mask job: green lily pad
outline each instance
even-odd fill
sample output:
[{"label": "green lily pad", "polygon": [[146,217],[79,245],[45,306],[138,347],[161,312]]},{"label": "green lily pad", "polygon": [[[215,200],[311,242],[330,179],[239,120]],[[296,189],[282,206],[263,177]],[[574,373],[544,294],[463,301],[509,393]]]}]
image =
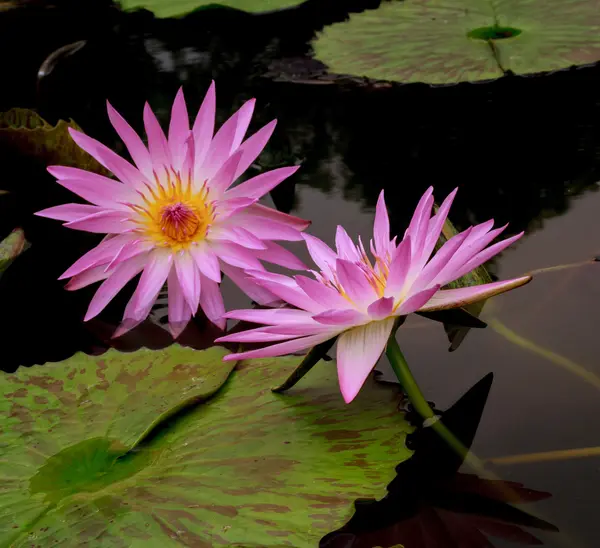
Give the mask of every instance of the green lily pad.
[{"label": "green lily pad", "polygon": [[[339,393],[334,363],[311,371],[309,381],[284,396],[271,393],[270,387],[282,381],[301,358],[293,357],[242,362],[215,396],[163,423],[139,444],[139,440],[166,410],[154,405],[169,400],[168,413],[182,404],[182,390],[197,376],[208,377],[211,392],[222,383],[232,366],[217,360],[225,351],[217,348],[201,352],[176,347],[159,352],[141,351],[129,354],[108,353],[99,357],[78,356],[63,363],[23,370],[1,378],[5,419],[0,441],[0,545],[31,546],[73,545],[162,547],[177,546],[316,546],[323,535],[342,525],[352,515],[354,499],[364,497],[381,498],[395,473],[394,467],[410,455],[403,441],[411,428],[398,411],[397,390],[370,380],[352,405],[345,405]],[[176,379],[165,380],[177,370]]]},{"label": "green lily pad", "polygon": [[121,0],[120,3],[124,10],[130,10],[142,8],[152,11],[158,17],[175,17],[187,14],[199,8],[211,7],[219,5],[249,12],[264,12],[292,7],[302,3],[305,0],[192,0]]},{"label": "green lily pad", "polygon": [[5,112],[0,113],[0,143],[4,146],[15,148],[21,153],[35,158],[46,165],[54,165],[59,164],[93,171],[108,176],[111,174],[88,154],[77,146],[68,133],[70,127],[78,130],[82,130],[72,119],[68,122],[61,120],[53,127],[35,112],[28,109],[15,108]]},{"label": "green lily pad", "polygon": [[0,242],[0,278],[4,272],[19,255],[30,247],[30,245],[25,238],[24,231],[18,227],[10,233],[5,239]]},{"label": "green lily pad", "polygon": [[314,44],[316,57],[336,72],[392,81],[443,84],[494,79],[510,71],[516,74],[542,73],[600,61],[600,10],[595,2],[587,0],[459,0],[452,2],[445,0],[395,0],[382,4],[380,8],[352,16],[349,21],[326,27]]}]

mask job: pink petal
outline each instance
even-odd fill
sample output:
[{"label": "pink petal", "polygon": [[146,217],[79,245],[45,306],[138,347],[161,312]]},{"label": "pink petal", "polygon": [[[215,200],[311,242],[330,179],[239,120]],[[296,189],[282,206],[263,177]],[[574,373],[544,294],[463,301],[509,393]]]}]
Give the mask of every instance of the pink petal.
[{"label": "pink petal", "polygon": [[352,302],[360,306],[367,306],[378,298],[377,292],[370,284],[361,268],[353,263],[339,258],[336,262],[336,273],[342,287]]},{"label": "pink petal", "polygon": [[[246,198],[232,198],[234,199],[222,200],[217,203],[216,215],[216,219],[220,226],[225,227],[236,226],[242,224],[247,225],[247,222],[241,222],[242,220],[240,216],[247,208],[255,203],[256,199]],[[235,218],[228,223],[224,222],[235,215]]]},{"label": "pink petal", "polygon": [[353,309],[345,309],[343,310],[327,310],[313,316],[312,319],[323,324],[344,327],[354,326],[364,324],[369,318],[365,314]]},{"label": "pink petal", "polygon": [[226,227],[218,225],[210,229],[210,240],[221,240],[230,241],[249,249],[260,250],[266,249],[266,244],[250,232],[241,227],[235,226]]},{"label": "pink petal", "polygon": [[321,282],[302,275],[297,275],[294,278],[298,285],[311,299],[329,309],[346,309],[352,306],[350,302],[339,294],[336,290],[329,287]]},{"label": "pink petal", "polygon": [[468,233],[462,244],[450,258],[444,267],[435,278],[434,282],[443,285],[454,279],[454,273],[470,260],[478,253],[482,250],[505,229],[507,225],[494,230],[489,229],[494,225],[492,220],[470,228],[463,232],[468,232]]},{"label": "pink petal", "polygon": [[216,105],[215,84],[213,80],[208,90],[203,101],[196,118],[192,129],[193,135],[193,141],[195,145],[194,155],[195,159],[195,166],[194,179],[199,179],[198,173],[203,163],[212,140],[214,130]]},{"label": "pink petal", "polygon": [[249,309],[235,310],[227,312],[223,317],[255,323],[279,326],[288,324],[292,325],[297,323],[302,324],[307,323],[311,318],[311,313],[307,311],[287,308],[278,308],[274,309]]},{"label": "pink petal", "polygon": [[375,322],[371,322],[363,326],[346,331],[339,337],[337,345],[337,365],[340,388],[345,402],[350,403],[356,396],[379,359],[384,350],[395,320],[391,318],[386,320]]},{"label": "pink petal", "polygon": [[89,305],[84,321],[88,321],[98,315],[128,282],[134,277],[141,272],[145,265],[147,260],[147,255],[140,255],[118,265],[106,280],[102,284],[98,289]]},{"label": "pink petal", "polygon": [[[134,239],[129,241],[118,251],[105,268],[107,270],[118,264],[138,255],[144,253],[151,251],[155,246],[151,240],[142,240]],[[133,236],[125,235],[131,238]]]},{"label": "pink petal", "polygon": [[286,179],[295,173],[299,168],[299,166],[288,167],[280,168],[260,174],[228,190],[225,195],[226,198],[236,198],[241,197],[258,199],[270,191]]},{"label": "pink petal", "polygon": [[356,246],[351,239],[344,228],[340,225],[338,225],[336,231],[336,245],[338,257],[353,262],[360,261],[361,258]]},{"label": "pink petal", "polygon": [[134,201],[138,198],[132,193],[132,189],[120,182],[97,175],[98,180],[90,180],[90,178],[80,179],[66,179],[58,180],[59,184],[86,200],[98,206],[124,210],[130,212],[131,210],[125,203]]},{"label": "pink petal", "polygon": [[195,245],[190,247],[189,250],[197,265],[200,272],[210,279],[218,283],[221,281],[221,270],[218,259],[216,255],[205,241],[201,241]]},{"label": "pink petal", "polygon": [[211,241],[210,246],[213,252],[223,261],[231,265],[245,269],[253,269],[260,270],[263,268],[253,252],[243,247],[232,242],[224,241]]},{"label": "pink petal", "polygon": [[259,358],[279,356],[289,354],[312,347],[333,337],[330,335],[318,334],[292,340],[255,350],[239,353],[229,354],[222,359],[228,361],[255,358]]},{"label": "pink petal", "polygon": [[411,288],[414,291],[419,291],[427,287],[432,283],[437,283],[438,279],[441,279],[441,275],[450,261],[451,261],[458,249],[460,249],[473,227],[470,228],[452,237],[446,241],[420,273]]},{"label": "pink petal", "polygon": [[107,108],[110,121],[117,133],[124,143],[131,157],[141,172],[148,178],[152,178],[152,163],[150,154],[139,135],[117,111],[107,102]]},{"label": "pink petal", "polygon": [[421,309],[432,297],[440,288],[439,284],[432,287],[418,292],[412,295],[400,304],[400,305],[396,311],[396,315],[399,316],[407,315]]},{"label": "pink petal", "polygon": [[126,212],[115,210],[104,210],[70,222],[66,223],[65,226],[73,229],[96,233],[107,233],[120,234],[134,229],[137,225],[131,221],[131,212]]},{"label": "pink petal", "polygon": [[276,243],[271,241],[262,241],[264,249],[256,249],[255,254],[259,260],[265,261],[291,269],[298,270],[306,270],[307,266],[298,258],[293,253]]},{"label": "pink petal", "polygon": [[242,331],[218,338],[214,342],[267,342],[278,341],[323,333],[328,333],[331,337],[335,336],[336,330],[333,330],[329,327],[324,326],[314,322],[304,324],[298,324],[282,326],[271,326]]},{"label": "pink petal", "polygon": [[131,319],[138,321],[141,312],[152,306],[167,279],[168,274],[172,267],[173,262],[173,258],[170,252],[156,249],[148,255],[147,263],[144,269],[137,287],[126,308],[124,320]]},{"label": "pink petal", "polygon": [[269,305],[280,300],[278,297],[266,289],[257,284],[255,280],[249,278],[245,271],[239,268],[223,263],[221,267],[225,275],[229,277],[237,287],[238,287],[249,297],[255,302],[262,305]]},{"label": "pink petal", "polygon": [[255,99],[250,99],[234,114],[223,124],[214,137],[210,145],[202,166],[202,178],[209,178],[220,169],[221,166],[230,155],[237,150],[248,128],[253,112],[255,103]]},{"label": "pink petal", "polygon": [[200,297],[200,306],[205,314],[211,322],[221,329],[225,329],[226,324],[226,320],[224,317],[225,310],[223,301],[219,286],[216,282],[206,277],[201,275],[201,281],[202,291]]},{"label": "pink petal", "polygon": [[62,279],[69,278],[78,274],[85,270],[100,264],[105,264],[113,258],[122,248],[125,244],[131,241],[132,236],[128,235],[120,235],[115,237],[111,237],[103,241],[79,259],[61,275],[58,279]]},{"label": "pink petal", "polygon": [[369,315],[372,320],[381,320],[388,317],[392,315],[394,304],[394,297],[383,297],[370,305],[367,310],[367,314]]},{"label": "pink petal", "polygon": [[420,272],[425,264],[429,259],[441,234],[443,227],[456,194],[459,188],[455,188],[446,198],[438,210],[435,216],[431,218],[423,248],[419,261],[417,270]]},{"label": "pink petal", "polygon": [[524,231],[514,236],[501,241],[480,252],[471,259],[460,268],[448,273],[448,282],[457,279],[483,264],[522,237],[524,233]]},{"label": "pink petal", "polygon": [[376,209],[373,232],[375,247],[378,256],[384,257],[390,245],[390,227],[389,218],[385,202],[384,194],[384,190],[382,190],[378,198]]},{"label": "pink petal", "polygon": [[272,220],[278,223],[300,231],[304,230],[310,225],[310,221],[305,220],[279,211],[275,209],[256,203],[243,212],[244,218],[257,218]]},{"label": "pink petal", "polygon": [[408,273],[410,269],[412,252],[411,245],[411,239],[408,234],[397,248],[389,268],[389,272],[384,293],[386,297],[393,296],[399,296],[402,292],[404,288]]},{"label": "pink petal", "polygon": [[269,291],[284,301],[298,308],[306,310],[316,314],[324,310],[323,306],[317,303],[310,298],[302,291],[298,287],[294,287],[256,278],[256,283]]},{"label": "pink petal", "polygon": [[433,203],[433,187],[429,187],[421,198],[416,208],[406,233],[411,238],[412,254],[413,259],[420,257],[422,246],[424,242],[428,227],[431,210]]},{"label": "pink petal", "polygon": [[149,104],[146,102],[144,106],[143,116],[144,124],[148,140],[148,147],[152,161],[154,167],[161,166],[171,166],[172,162],[171,156],[166,137],[158,121]]},{"label": "pink petal", "polygon": [[185,145],[187,140],[190,135],[189,118],[182,87],[177,92],[172,108],[168,136],[168,144],[170,151],[174,169],[179,170],[183,163],[185,156],[186,149]]},{"label": "pink petal", "polygon": [[235,178],[239,177],[256,159],[262,151],[270,138],[275,128],[277,121],[273,120],[242,143],[238,149],[242,154],[242,158],[238,166]]},{"label": "pink petal", "polygon": [[175,271],[183,294],[193,315],[198,308],[201,290],[200,274],[193,258],[189,253],[183,251],[178,253],[174,257]]},{"label": "pink petal", "polygon": [[[238,151],[233,154],[221,165],[216,174],[208,179],[208,186],[211,192],[211,196],[219,200],[223,194],[231,185],[233,183],[235,174],[241,158],[241,153]],[[253,202],[252,200],[248,205]]]},{"label": "pink petal", "polygon": [[70,203],[52,207],[39,211],[34,214],[37,216],[68,222],[78,220],[94,214],[106,211],[104,208],[85,204]]},{"label": "pink petal", "polygon": [[72,277],[65,286],[65,290],[73,291],[87,286],[107,278],[111,275],[112,271],[107,271],[104,264],[99,266],[94,267],[84,271]]},{"label": "pink petal", "polygon": [[187,325],[193,314],[187,302],[179,282],[175,269],[171,269],[168,276],[168,309],[169,329],[173,338],[176,339],[183,331]]},{"label": "pink petal", "polygon": [[69,128],[69,133],[78,146],[95,158],[104,167],[116,175],[119,180],[134,187],[139,187],[143,180],[148,182],[141,172],[128,162],[107,147],[96,140],[72,128]]},{"label": "pink petal", "polygon": [[532,280],[531,275],[518,278],[474,286],[454,289],[441,290],[436,293],[428,300],[426,304],[419,308],[419,311],[434,311],[462,307],[486,299],[521,286]]},{"label": "pink petal", "polygon": [[303,234],[302,236],[306,243],[308,251],[311,257],[320,270],[325,273],[330,277],[331,277],[336,264],[337,256],[323,241],[309,234]]},{"label": "pink petal", "polygon": [[122,322],[115,332],[113,333],[112,338],[116,338],[133,329],[147,318],[157,298],[161,288],[155,294],[147,296],[146,305],[136,310],[135,293],[126,306]]}]

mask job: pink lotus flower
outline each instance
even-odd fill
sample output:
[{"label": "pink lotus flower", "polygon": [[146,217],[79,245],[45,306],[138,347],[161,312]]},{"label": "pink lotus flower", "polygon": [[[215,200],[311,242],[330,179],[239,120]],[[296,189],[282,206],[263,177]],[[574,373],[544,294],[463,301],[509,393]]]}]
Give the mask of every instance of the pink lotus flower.
[{"label": "pink lotus flower", "polygon": [[435,311],[459,307],[499,294],[527,283],[531,276],[458,289],[440,289],[479,266],[521,237],[522,233],[487,247],[506,227],[492,230],[493,220],[468,229],[452,237],[431,257],[457,190],[448,196],[435,215],[431,216],[434,201],[433,189],[429,188],[422,197],[400,244],[396,246],[396,238],[390,240],[389,223],[383,191],[378,200],[370,249],[374,260],[369,258],[361,240],[356,246],[342,227],[338,226],[336,237],[337,254],[320,240],[309,235],[303,235],[310,254],[320,271],[314,273],[315,279],[300,275],[292,277],[260,271],[248,271],[254,280],[264,288],[297,308],[238,310],[227,313],[225,317],[263,324],[267,326],[220,337],[219,342],[251,342],[286,341],[259,349],[230,355],[224,360],[278,356],[309,348],[339,335],[337,347],[337,367],[341,391],[346,403],[353,400],[384,350],[396,318],[417,311]]},{"label": "pink lotus flower", "polygon": [[97,141],[75,130],[69,130],[75,142],[116,176],[116,180],[76,168],[53,166],[47,169],[64,186],[92,204],[66,204],[39,211],[37,215],[64,221],[67,228],[108,234],[101,243],[78,260],[59,279],[70,278],[66,289],[75,290],[104,279],[90,304],[84,320],[89,320],[100,313],[129,280],[142,273],[136,289],[126,308],[123,323],[114,335],[120,335],[143,321],[148,315],[164,283],[168,283],[169,326],[174,337],[178,336],[199,307],[213,323],[224,329],[224,306],[219,287],[222,271],[252,298],[264,304],[277,298],[246,278],[242,269],[264,270],[260,260],[298,269],[307,268],[293,255],[272,240],[302,240],[301,232],[310,223],[256,203],[261,197],[296,171],[298,167],[286,167],[260,174],[233,188],[232,183],[255,161],[275,129],[275,120],[244,140],[256,101],[248,100],[213,136],[215,119],[215,83],[208,90],[191,130],[183,92],[179,91],[174,101],[167,139],[148,103],[144,109],[144,123],[148,139],[148,148],[127,122],[108,104],[110,121],[128,149],[136,167]]}]

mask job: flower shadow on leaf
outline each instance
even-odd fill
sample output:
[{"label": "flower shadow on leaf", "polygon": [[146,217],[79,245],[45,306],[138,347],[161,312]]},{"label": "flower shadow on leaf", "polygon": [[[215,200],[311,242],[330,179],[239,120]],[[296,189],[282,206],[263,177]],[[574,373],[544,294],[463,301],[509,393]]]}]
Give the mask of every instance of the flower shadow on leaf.
[{"label": "flower shadow on leaf", "polygon": [[[413,548],[487,548],[493,546],[486,536],[490,535],[524,545],[540,545],[541,541],[521,527],[528,527],[548,531],[559,531],[554,525],[512,506],[516,503],[533,502],[551,497],[550,493],[534,491],[514,482],[481,478],[475,475],[457,472],[463,461],[430,427],[421,427],[407,437],[407,445],[415,450],[413,456],[396,467],[397,475],[387,488],[388,493],[382,500],[356,500],[354,516],[343,527],[323,537],[320,548],[368,548],[374,546],[385,548],[401,545]],[[441,419],[465,446],[471,446],[482,415],[493,379],[491,372],[469,390],[459,401],[441,415]]]}]

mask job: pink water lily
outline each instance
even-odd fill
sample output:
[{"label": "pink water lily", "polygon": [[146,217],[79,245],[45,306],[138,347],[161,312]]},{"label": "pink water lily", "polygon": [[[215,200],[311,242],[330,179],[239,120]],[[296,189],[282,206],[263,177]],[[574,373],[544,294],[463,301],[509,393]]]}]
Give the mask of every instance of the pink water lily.
[{"label": "pink water lily", "polygon": [[89,306],[85,321],[97,316],[127,283],[141,272],[138,285],[126,308],[123,321],[115,336],[128,331],[147,317],[164,284],[168,284],[169,326],[174,337],[178,336],[200,306],[209,319],[221,328],[225,326],[224,307],[219,285],[222,271],[253,299],[262,303],[272,302],[276,297],[247,278],[243,269],[264,270],[261,260],[297,269],[306,268],[301,261],[273,240],[302,240],[301,232],[310,223],[256,203],[260,198],[296,171],[297,167],[285,167],[262,173],[236,186],[231,186],[258,157],[274,130],[276,122],[271,122],[244,140],[253,112],[255,101],[250,99],[214,133],[215,115],[215,87],[212,83],[191,128],[183,93],[180,89],[173,104],[168,135],[164,133],[149,105],[145,105],[143,117],[148,143],[148,147],[127,122],[108,103],[108,117],[127,148],[136,167],[95,140],[78,131],[69,130],[75,142],[115,175],[118,180],[72,167],[54,166],[47,168],[60,184],[86,200],[91,204],[71,203],[43,210],[36,215],[64,221],[69,228],[108,235],[101,243],[78,260],[60,278],[70,278],[66,288],[73,290],[103,280]]},{"label": "pink water lily", "polygon": [[397,246],[396,238],[390,239],[389,219],[382,191],[377,204],[370,258],[359,237],[357,246],[341,225],[337,228],[335,252],[320,240],[309,235],[304,236],[310,255],[320,270],[313,271],[314,279],[301,275],[293,277],[261,271],[248,271],[260,286],[297,308],[237,310],[227,313],[226,317],[267,325],[222,337],[216,341],[229,342],[282,342],[255,350],[228,355],[225,360],[278,356],[306,349],[339,335],[337,347],[337,367],[341,391],[346,403],[353,400],[384,350],[396,318],[418,311],[435,311],[459,307],[499,294],[527,283],[531,276],[458,289],[440,289],[479,266],[521,237],[522,233],[489,246],[506,227],[494,229],[492,220],[470,228],[452,237],[433,255],[434,250],[456,192],[451,193],[432,217],[433,189],[429,188],[422,197],[401,242]]}]

